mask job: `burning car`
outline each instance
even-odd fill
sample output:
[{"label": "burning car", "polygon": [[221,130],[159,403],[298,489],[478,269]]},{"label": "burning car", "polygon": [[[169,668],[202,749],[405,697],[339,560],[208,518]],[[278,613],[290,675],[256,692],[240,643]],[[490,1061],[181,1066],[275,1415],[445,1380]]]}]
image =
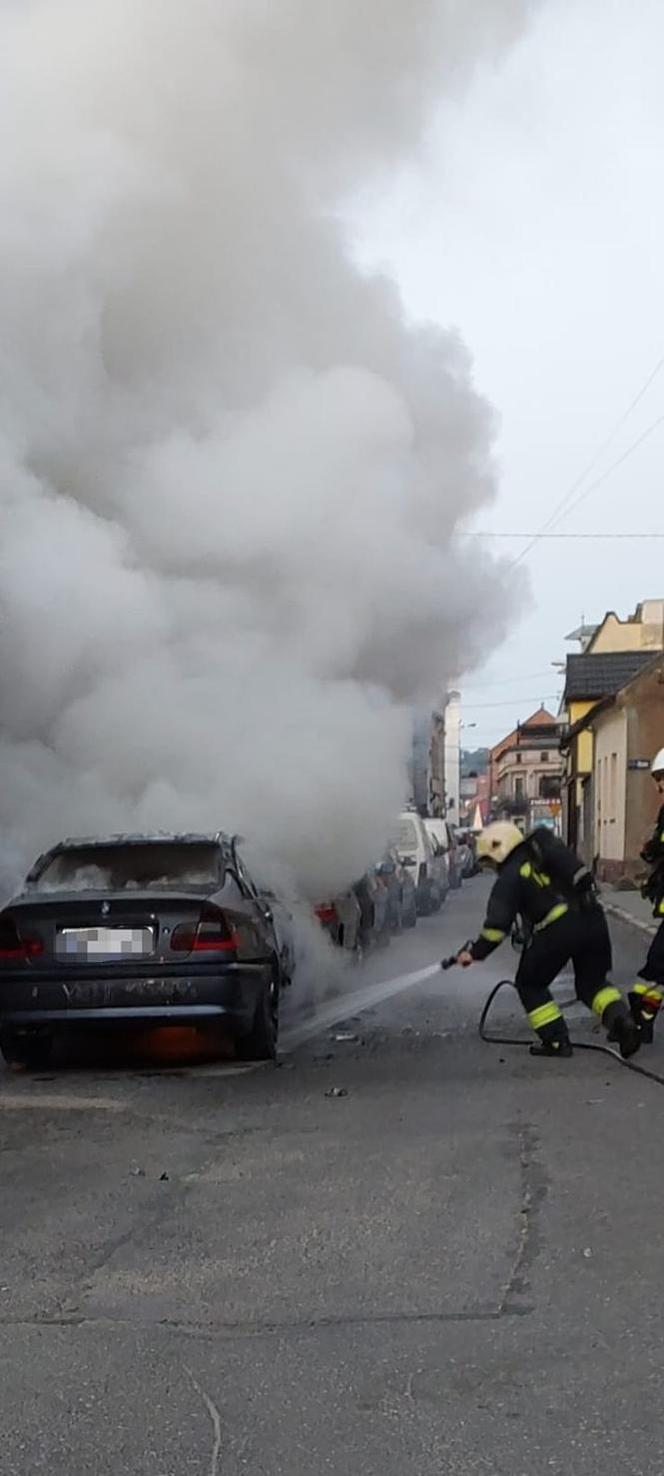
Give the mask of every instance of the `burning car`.
[{"label": "burning car", "polygon": [[104,839],[66,840],[39,858],[26,879],[24,890],[0,912],[0,1048],[7,1062],[42,1067],[48,1062],[55,1033],[63,1030],[90,1031],[178,1024],[199,1026],[216,1022],[229,1030],[241,1058],[270,1059],[276,1055],[280,990],[291,982],[294,960],[283,918],[275,920],[276,905],[256,887],[240,856],[236,840],[219,832],[212,834],[126,835]]}]

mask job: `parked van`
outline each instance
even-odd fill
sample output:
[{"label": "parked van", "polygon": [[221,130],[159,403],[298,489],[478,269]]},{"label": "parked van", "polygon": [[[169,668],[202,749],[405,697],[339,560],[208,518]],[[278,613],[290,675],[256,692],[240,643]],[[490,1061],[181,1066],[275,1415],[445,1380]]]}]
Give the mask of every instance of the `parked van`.
[{"label": "parked van", "polygon": [[435,855],[433,844],[425,823],[416,811],[403,811],[399,817],[391,842],[401,861],[411,872],[415,879],[417,910],[419,915],[427,915],[438,910],[442,904],[445,893],[443,869],[439,857]]},{"label": "parked van", "polygon": [[442,818],[428,818],[424,822],[434,846],[444,860],[445,873],[447,888],[454,890],[461,886],[462,878],[462,870],[461,859],[454,830],[450,823]]}]

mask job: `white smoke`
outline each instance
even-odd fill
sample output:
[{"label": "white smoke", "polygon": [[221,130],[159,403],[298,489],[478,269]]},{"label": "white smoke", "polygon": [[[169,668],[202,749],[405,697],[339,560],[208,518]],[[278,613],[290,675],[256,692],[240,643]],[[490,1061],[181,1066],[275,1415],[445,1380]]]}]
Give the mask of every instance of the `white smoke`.
[{"label": "white smoke", "polygon": [[439,93],[518,32],[528,0],[278,0],[0,0],[0,834],[7,874],[61,834],[127,827],[221,826],[242,831],[282,856],[311,894],[341,884],[380,849],[390,817],[402,801],[411,704],[439,693],[447,675],[467,667],[501,637],[508,612],[495,573],[453,551],[453,533],[494,491],[491,412],[472,389],[468,356],[457,338],[434,328],[408,328],[390,282],[364,279],[351,264],[340,222],[345,197],[408,157]]}]

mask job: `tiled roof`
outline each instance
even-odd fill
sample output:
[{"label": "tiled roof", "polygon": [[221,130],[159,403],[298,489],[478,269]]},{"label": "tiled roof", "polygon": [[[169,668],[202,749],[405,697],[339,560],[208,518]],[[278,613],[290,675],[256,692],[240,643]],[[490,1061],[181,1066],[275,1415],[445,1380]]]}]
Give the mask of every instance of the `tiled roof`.
[{"label": "tiled roof", "polygon": [[617,653],[571,655],[567,657],[564,700],[598,700],[615,694],[630,682],[644,666],[652,662],[655,654],[652,650],[646,651],[615,652]]}]

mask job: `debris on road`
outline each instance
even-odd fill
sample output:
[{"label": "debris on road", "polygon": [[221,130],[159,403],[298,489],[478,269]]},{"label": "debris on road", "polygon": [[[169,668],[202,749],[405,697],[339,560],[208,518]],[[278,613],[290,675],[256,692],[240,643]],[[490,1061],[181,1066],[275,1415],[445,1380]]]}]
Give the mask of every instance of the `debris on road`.
[{"label": "debris on road", "polygon": [[359,1038],[356,1034],[348,1031],[343,1031],[335,1034],[334,1039],[336,1043],[349,1043],[358,1042]]},{"label": "debris on road", "polygon": [[164,1171],[160,1176],[160,1182],[168,1182],[170,1177],[168,1173]]},{"label": "debris on road", "polygon": [[134,1177],[145,1177],[145,1170],[137,1166],[133,1166],[130,1170],[130,1175]]},{"label": "debris on road", "polygon": [[342,1098],[348,1095],[347,1089],[343,1088],[333,1087],[325,1093],[326,1098]]}]

